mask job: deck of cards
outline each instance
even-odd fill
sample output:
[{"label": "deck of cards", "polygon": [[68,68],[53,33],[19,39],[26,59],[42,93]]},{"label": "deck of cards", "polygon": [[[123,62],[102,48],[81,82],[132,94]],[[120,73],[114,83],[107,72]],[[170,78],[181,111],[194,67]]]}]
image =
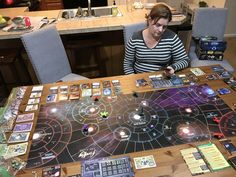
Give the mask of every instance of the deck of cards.
[{"label": "deck of cards", "polygon": [[146,156],[138,157],[134,158],[135,168],[138,169],[142,169],[156,167],[156,163],[153,155],[148,155],[150,156]]}]

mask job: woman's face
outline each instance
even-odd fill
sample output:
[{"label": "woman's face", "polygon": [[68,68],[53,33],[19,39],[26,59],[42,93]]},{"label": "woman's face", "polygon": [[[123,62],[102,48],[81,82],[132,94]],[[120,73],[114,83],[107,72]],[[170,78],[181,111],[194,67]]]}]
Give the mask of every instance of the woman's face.
[{"label": "woman's face", "polygon": [[155,20],[150,19],[149,22],[149,31],[154,38],[160,38],[162,34],[163,34],[166,29],[169,22],[168,19],[162,18],[160,18],[155,24]]}]

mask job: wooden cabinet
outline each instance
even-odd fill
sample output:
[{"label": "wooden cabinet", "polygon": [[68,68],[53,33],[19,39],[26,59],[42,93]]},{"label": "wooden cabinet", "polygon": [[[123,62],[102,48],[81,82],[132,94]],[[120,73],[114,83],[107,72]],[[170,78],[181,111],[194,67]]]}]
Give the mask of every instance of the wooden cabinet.
[{"label": "wooden cabinet", "polygon": [[63,8],[63,4],[62,0],[41,0],[41,5],[40,9],[43,10],[52,10],[63,9],[64,7]]}]

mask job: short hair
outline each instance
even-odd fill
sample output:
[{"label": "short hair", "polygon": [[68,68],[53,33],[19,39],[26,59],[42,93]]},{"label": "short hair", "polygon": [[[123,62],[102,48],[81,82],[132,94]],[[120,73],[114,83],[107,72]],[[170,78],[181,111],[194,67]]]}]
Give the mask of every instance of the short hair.
[{"label": "short hair", "polygon": [[146,19],[149,20],[147,19],[151,19],[155,21],[156,24],[158,20],[162,18],[167,19],[168,19],[169,23],[172,19],[172,15],[171,11],[169,7],[161,3],[159,4],[158,4],[154,6],[153,7],[148,15],[146,15]]}]

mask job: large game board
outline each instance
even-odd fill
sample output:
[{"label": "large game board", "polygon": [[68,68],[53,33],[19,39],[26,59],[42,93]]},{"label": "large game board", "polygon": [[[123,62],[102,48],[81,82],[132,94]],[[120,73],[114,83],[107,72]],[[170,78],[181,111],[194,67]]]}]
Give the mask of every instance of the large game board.
[{"label": "large game board", "polygon": [[83,160],[88,159],[147,150],[180,144],[213,139],[213,133],[219,133],[225,136],[232,136],[236,134],[236,115],[216,94],[209,86],[204,84],[185,87],[149,92],[134,94],[124,94],[111,97],[103,97],[97,100],[90,98],[72,101],[68,101],[50,104],[42,105],[40,111],[32,145],[30,150],[27,167],[29,168]]}]

